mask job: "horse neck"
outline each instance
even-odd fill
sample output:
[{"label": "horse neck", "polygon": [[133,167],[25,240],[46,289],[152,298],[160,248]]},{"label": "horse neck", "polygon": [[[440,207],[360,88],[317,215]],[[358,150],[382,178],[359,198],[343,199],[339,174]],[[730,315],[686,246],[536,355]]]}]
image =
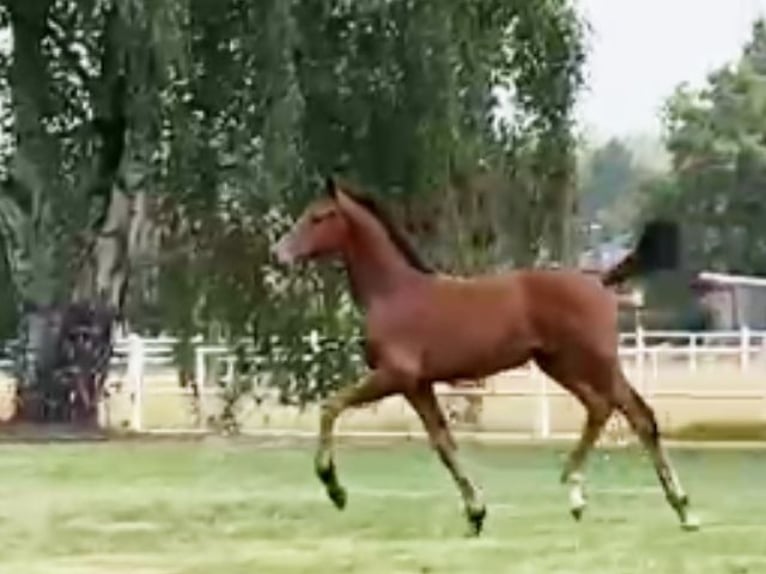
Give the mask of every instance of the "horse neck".
[{"label": "horse neck", "polygon": [[[374,303],[383,301],[410,285],[424,274],[412,266],[394,244],[384,229],[355,224],[353,228],[354,239],[344,253],[345,262],[353,298],[363,309],[367,309]],[[375,222],[375,226],[381,225]]]}]

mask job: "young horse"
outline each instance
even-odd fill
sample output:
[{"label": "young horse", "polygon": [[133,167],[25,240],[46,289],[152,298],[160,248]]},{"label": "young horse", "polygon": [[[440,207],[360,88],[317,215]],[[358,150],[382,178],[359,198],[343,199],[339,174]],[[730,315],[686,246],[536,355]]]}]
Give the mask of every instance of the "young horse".
[{"label": "young horse", "polygon": [[340,510],[346,506],[346,492],[337,479],[333,450],[333,426],[338,416],[346,409],[367,404],[395,394],[403,395],[420,417],[433,446],[459,488],[472,532],[479,535],[487,511],[480,493],[457,459],[455,442],[433,390],[433,383],[479,378],[535,361],[539,368],[578,398],[588,414],[581,437],[565,464],[561,480],[570,487],[571,513],[579,520],[586,504],[583,488],[585,459],[615,408],[624,414],[651,456],[665,494],[685,529],[697,528],[697,520],[689,513],[689,502],[663,448],[653,411],[630,385],[621,368],[618,356],[617,308],[615,295],[605,287],[650,269],[662,252],[662,242],[673,235],[661,226],[648,227],[634,252],[600,280],[573,270],[520,270],[483,277],[461,278],[437,274],[424,264],[401,234],[373,201],[352,191],[347,184],[328,178],[326,196],[311,203],[291,230],[274,247],[275,256],[284,264],[327,256],[338,256],[346,266],[353,298],[365,314],[365,355],[370,371],[357,384],[346,387],[322,404],[315,468],[330,498]]}]

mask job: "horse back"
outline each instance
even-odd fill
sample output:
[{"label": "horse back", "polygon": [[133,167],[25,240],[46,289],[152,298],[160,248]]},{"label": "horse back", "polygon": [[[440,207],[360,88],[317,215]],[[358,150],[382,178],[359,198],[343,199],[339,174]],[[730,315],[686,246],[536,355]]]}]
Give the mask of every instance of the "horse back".
[{"label": "horse back", "polygon": [[587,347],[609,352],[615,335],[616,315],[611,310],[615,305],[612,297],[596,280],[574,272],[524,270],[501,274],[467,278],[434,277],[385,301],[368,316],[367,332],[370,363],[375,364],[378,359],[391,360],[418,371],[417,377],[447,379],[482,376],[524,364],[538,352],[553,352],[561,348]]}]

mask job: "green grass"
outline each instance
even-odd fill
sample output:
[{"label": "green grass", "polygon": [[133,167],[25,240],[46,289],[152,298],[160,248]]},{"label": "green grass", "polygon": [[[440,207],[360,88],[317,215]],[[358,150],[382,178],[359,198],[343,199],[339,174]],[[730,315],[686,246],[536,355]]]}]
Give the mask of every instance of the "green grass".
[{"label": "green grass", "polygon": [[218,440],[199,443],[182,442],[9,445],[0,447],[0,573],[7,574],[230,574],[355,572],[366,573],[580,573],[741,574],[766,571],[766,451],[680,450],[673,453],[678,469],[703,520],[703,531],[692,534],[682,532],[660,493],[647,460],[635,449],[596,453],[589,468],[591,506],[582,524],[575,524],[568,516],[565,491],[557,482],[565,447],[463,446],[465,465],[484,488],[490,507],[485,535],[477,540],[463,538],[465,528],[453,484],[432,453],[421,443],[341,448],[338,457],[339,473],[349,490],[349,507],[342,514],[333,509],[312,477],[310,447],[269,447]]}]

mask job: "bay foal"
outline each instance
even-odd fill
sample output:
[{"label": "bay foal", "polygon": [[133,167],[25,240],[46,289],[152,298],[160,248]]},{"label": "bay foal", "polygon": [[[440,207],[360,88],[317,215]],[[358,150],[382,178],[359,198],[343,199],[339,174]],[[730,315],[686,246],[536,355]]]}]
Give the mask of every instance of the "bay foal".
[{"label": "bay foal", "polygon": [[464,502],[466,515],[473,534],[480,533],[487,512],[481,494],[460,463],[455,442],[434,393],[433,384],[479,378],[534,361],[540,369],[574,395],[586,410],[586,420],[580,439],[565,464],[561,480],[569,485],[572,514],[579,519],[586,505],[583,489],[583,465],[607,420],[616,408],[626,417],[650,455],[667,499],[685,529],[697,528],[697,521],[689,512],[689,502],[663,448],[653,411],[628,382],[618,360],[617,306],[615,294],[606,287],[647,271],[661,259],[664,241],[673,235],[660,225],[648,226],[635,251],[600,280],[575,270],[524,269],[500,274],[466,278],[438,274],[425,265],[395,226],[372,200],[351,190],[348,185],[328,177],[326,195],[311,203],[289,232],[274,247],[275,255],[284,263],[327,257],[339,257],[347,271],[352,296],[364,315],[366,361],[370,370],[360,381],[339,391],[322,404],[318,447],[315,461],[316,471],[333,503],[340,509],[346,506],[347,493],[338,481],[333,452],[333,427],[338,416],[346,409],[371,403],[392,395],[403,395],[420,417],[433,446],[456,483]]}]

